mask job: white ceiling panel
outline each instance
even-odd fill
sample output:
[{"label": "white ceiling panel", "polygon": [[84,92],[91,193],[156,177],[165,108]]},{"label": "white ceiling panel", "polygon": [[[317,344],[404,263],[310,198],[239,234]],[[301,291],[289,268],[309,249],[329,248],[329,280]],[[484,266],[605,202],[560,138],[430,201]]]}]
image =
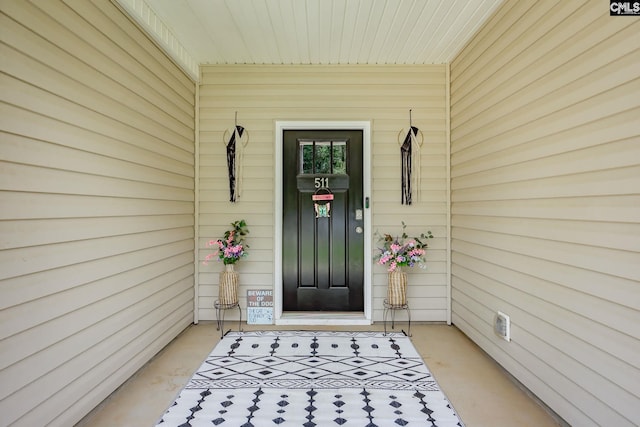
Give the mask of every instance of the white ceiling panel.
[{"label": "white ceiling panel", "polygon": [[[171,50],[177,50],[197,64],[437,64],[450,62],[504,0],[115,0],[175,57]],[[159,26],[164,29],[162,34],[152,34]]]}]

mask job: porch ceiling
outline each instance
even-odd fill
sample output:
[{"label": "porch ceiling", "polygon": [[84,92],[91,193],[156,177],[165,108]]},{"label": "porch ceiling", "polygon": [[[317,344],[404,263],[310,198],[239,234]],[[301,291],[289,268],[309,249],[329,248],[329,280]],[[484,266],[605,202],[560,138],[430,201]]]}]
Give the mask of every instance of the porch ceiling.
[{"label": "porch ceiling", "polygon": [[450,62],[500,4],[504,0],[114,0],[139,23],[196,79],[198,64],[437,64]]}]

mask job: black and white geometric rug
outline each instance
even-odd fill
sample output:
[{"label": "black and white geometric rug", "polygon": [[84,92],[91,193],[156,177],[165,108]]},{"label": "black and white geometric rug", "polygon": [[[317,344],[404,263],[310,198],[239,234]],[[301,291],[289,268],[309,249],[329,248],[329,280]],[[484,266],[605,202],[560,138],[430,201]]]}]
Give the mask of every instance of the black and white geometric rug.
[{"label": "black and white geometric rug", "polygon": [[264,331],[260,332],[229,332],[216,346],[157,425],[162,427],[195,426],[259,427],[266,426],[327,427],[334,426],[359,427],[432,426],[445,427],[464,426],[407,336],[400,333],[307,331]]}]

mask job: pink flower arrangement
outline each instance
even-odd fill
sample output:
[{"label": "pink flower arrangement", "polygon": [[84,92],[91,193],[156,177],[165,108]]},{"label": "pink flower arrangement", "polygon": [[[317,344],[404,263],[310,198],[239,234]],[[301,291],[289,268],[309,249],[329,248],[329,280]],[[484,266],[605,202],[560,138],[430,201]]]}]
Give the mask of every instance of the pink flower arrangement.
[{"label": "pink flower arrangement", "polygon": [[232,222],[233,229],[226,231],[223,239],[211,240],[207,242],[206,246],[216,248],[216,252],[212,253],[206,255],[203,263],[208,264],[213,258],[218,257],[225,265],[230,264],[234,264],[241,258],[247,255],[246,250],[249,246],[244,243],[244,236],[249,233],[245,220],[243,220]]},{"label": "pink flower arrangement", "polygon": [[395,271],[399,267],[407,266],[410,267],[417,265],[421,268],[426,268],[424,257],[426,253],[427,244],[420,239],[425,239],[434,238],[430,231],[421,234],[420,236],[409,239],[405,231],[406,225],[403,221],[402,226],[403,231],[401,238],[393,237],[389,234],[380,235],[377,231],[378,241],[383,244],[378,249],[378,253],[376,256],[377,263],[386,267],[389,272]]}]

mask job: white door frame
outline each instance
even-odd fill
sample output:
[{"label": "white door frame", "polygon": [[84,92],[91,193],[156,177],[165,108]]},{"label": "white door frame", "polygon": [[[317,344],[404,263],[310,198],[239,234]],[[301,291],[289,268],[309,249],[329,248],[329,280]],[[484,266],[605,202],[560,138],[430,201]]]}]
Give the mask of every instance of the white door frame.
[{"label": "white door frame", "polygon": [[320,325],[324,324],[341,325],[363,325],[372,323],[372,260],[370,255],[372,251],[371,212],[370,206],[364,206],[364,284],[363,288],[364,296],[364,311],[350,313],[321,313],[309,312],[283,313],[282,264],[282,234],[283,226],[282,222],[283,212],[282,178],[283,172],[283,130],[302,130],[311,129],[315,130],[348,129],[362,130],[363,136],[363,197],[370,200],[371,188],[371,123],[367,121],[275,121],[275,198],[274,215],[275,221],[274,256],[274,316],[276,325]]}]

